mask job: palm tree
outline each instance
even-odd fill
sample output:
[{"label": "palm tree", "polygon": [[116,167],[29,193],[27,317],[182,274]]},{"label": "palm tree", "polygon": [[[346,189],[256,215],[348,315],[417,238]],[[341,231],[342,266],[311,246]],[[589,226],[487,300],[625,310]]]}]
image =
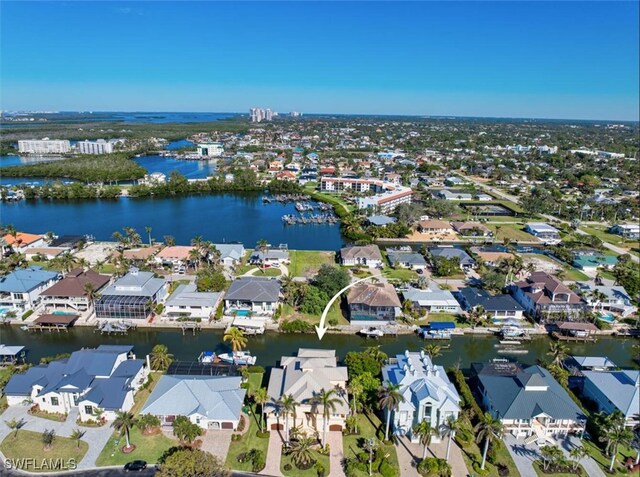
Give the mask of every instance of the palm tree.
[{"label": "palm tree", "polygon": [[[257,243],[257,247],[263,258],[263,263],[266,254],[269,248],[269,244],[267,240],[265,239],[260,239]],[[264,268],[261,262],[260,267],[264,274]]]},{"label": "palm tree", "polygon": [[365,349],[365,353],[369,354],[372,358],[382,365],[387,361],[388,355],[382,351],[380,344],[375,346],[370,346]]},{"label": "palm tree", "polygon": [[51,449],[52,446],[55,439],[55,430],[51,429],[52,430],[45,429],[43,433],[42,434],[41,439],[44,445],[45,449]]},{"label": "palm tree", "polygon": [[434,343],[430,343],[423,347],[424,354],[425,353],[432,360],[437,357],[441,356],[442,354],[442,347]]},{"label": "palm tree", "polygon": [[150,364],[152,369],[160,371],[164,371],[168,369],[173,360],[173,354],[170,354],[166,345],[162,344],[158,344],[153,347],[150,357]]},{"label": "palm tree", "polygon": [[591,297],[594,301],[594,309],[598,309],[597,308],[599,304],[602,310],[604,306],[604,300],[608,299],[607,298],[607,295],[601,291],[596,289],[594,289],[590,294]]},{"label": "palm tree", "polygon": [[111,426],[122,435],[124,435],[126,440],[126,449],[131,449],[130,438],[129,434],[131,429],[137,424],[137,419],[133,413],[125,411],[116,411],[116,417]]},{"label": "palm tree", "polygon": [[461,425],[461,421],[453,416],[450,416],[447,421],[442,424],[441,429],[443,437],[448,437],[448,440],[445,459],[448,463],[449,459],[450,449],[452,440],[459,429]]},{"label": "palm tree", "polygon": [[290,395],[283,395],[278,402],[280,408],[285,417],[285,424],[286,428],[285,432],[287,437],[287,441],[291,440],[290,439],[290,435],[289,416],[290,414],[293,418],[295,428],[297,418],[296,411],[298,403],[293,396],[294,395],[288,394]]},{"label": "palm tree", "polygon": [[174,246],[176,242],[174,237],[170,235],[165,235],[163,238],[164,244],[167,246]]},{"label": "palm tree", "polygon": [[555,341],[550,343],[549,351],[546,354],[552,357],[552,363],[557,366],[561,366],[563,362],[568,356],[569,349],[567,345],[559,341]]},{"label": "palm tree", "polygon": [[297,465],[295,466],[304,467],[306,466],[313,460],[312,447],[314,443],[313,439],[305,435],[296,440],[293,444],[290,450],[290,454],[292,461]]},{"label": "palm tree", "polygon": [[386,386],[381,386],[378,390],[378,404],[381,409],[386,411],[387,415],[386,419],[385,436],[385,441],[389,441],[389,430],[392,410],[394,413],[400,403],[402,403],[406,400],[400,391],[400,385],[395,385],[387,381]]},{"label": "palm tree", "polygon": [[481,465],[481,469],[484,470],[488,450],[490,443],[497,439],[501,439],[504,433],[504,427],[499,419],[494,419],[490,413],[485,412],[478,423],[474,428],[477,443],[484,441],[484,447]]},{"label": "palm tree", "polygon": [[541,448],[540,452],[543,462],[543,466],[544,470],[548,470],[549,466],[553,463],[558,461],[563,458],[563,453],[560,448],[554,445],[546,445]]},{"label": "palm tree", "polygon": [[68,250],[60,256],[58,260],[61,267],[63,271],[68,273],[76,264],[76,260],[74,256]]},{"label": "palm tree", "polygon": [[82,438],[86,433],[86,431],[83,431],[77,428],[72,432],[70,438],[76,441],[77,447],[78,449],[80,446],[80,442]]},{"label": "palm tree", "polygon": [[263,427],[264,421],[264,405],[269,401],[269,397],[266,388],[260,387],[254,394],[253,399],[256,404],[260,405],[261,409],[260,418],[260,423],[259,427],[260,429],[260,433],[264,431]]},{"label": "palm tree", "polygon": [[148,236],[149,246],[153,245],[152,244],[152,236],[151,238],[152,227],[150,226],[145,226],[145,230]]},{"label": "palm tree", "polygon": [[481,306],[477,306],[468,311],[468,320],[474,329],[479,324],[484,320],[486,314],[485,309]]},{"label": "palm tree", "polygon": [[413,431],[415,435],[419,437],[419,441],[423,446],[423,454],[422,459],[426,459],[428,447],[431,443],[432,437],[437,434],[437,430],[433,427],[425,419],[418,424],[414,426]]},{"label": "palm tree", "polygon": [[160,422],[159,418],[152,414],[145,414],[138,417],[137,426],[142,432],[143,434],[147,432],[153,428],[159,427],[161,423]]},{"label": "palm tree", "polygon": [[100,294],[97,291],[95,287],[92,283],[86,282],[83,288],[85,296],[89,302],[90,309],[95,309],[95,302],[100,298]]},{"label": "palm tree", "polygon": [[240,329],[235,327],[231,327],[224,333],[223,341],[230,342],[231,347],[234,355],[243,349],[247,344],[247,339],[244,335],[244,332]]},{"label": "palm tree", "polygon": [[361,381],[356,379],[351,379],[347,387],[348,391],[352,397],[352,414],[355,418],[355,429],[356,435],[358,432],[357,404],[357,398],[364,390],[364,388]]},{"label": "palm tree", "polygon": [[195,271],[199,268],[201,256],[200,252],[197,248],[193,248],[189,251],[188,258],[189,256],[189,261],[193,264]]},{"label": "palm tree", "polygon": [[9,421],[5,421],[6,425],[14,432],[13,439],[17,438],[18,432],[27,422],[23,419],[18,420],[14,418]]},{"label": "palm tree", "polygon": [[323,412],[323,445],[326,445],[327,439],[327,427],[330,417],[336,410],[337,405],[342,401],[337,395],[337,391],[335,388],[326,390],[323,387],[320,392],[315,394],[312,398],[311,402],[314,407],[322,406]]},{"label": "palm tree", "polygon": [[573,471],[577,470],[581,460],[588,456],[588,453],[584,447],[580,446],[579,447],[575,447],[570,450],[569,455],[573,462]]},{"label": "palm tree", "polygon": [[605,418],[603,433],[599,439],[602,442],[606,443],[605,452],[606,454],[611,456],[609,471],[612,474],[619,445],[623,444],[624,445],[629,444],[633,438],[633,432],[625,426],[625,419],[621,412],[617,410]]}]

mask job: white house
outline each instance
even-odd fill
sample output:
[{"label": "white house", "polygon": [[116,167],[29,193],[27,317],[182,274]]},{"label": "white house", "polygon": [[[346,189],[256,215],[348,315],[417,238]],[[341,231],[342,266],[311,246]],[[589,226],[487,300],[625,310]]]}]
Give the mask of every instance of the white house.
[{"label": "white house", "polygon": [[19,313],[23,313],[28,310],[36,308],[40,302],[42,293],[63,277],[57,272],[47,271],[38,266],[31,266],[26,268],[19,268],[14,270],[5,276],[0,278],[0,308],[9,308]]},{"label": "white house", "polygon": [[[391,418],[393,433],[397,435],[406,435],[414,442],[419,442],[419,437],[413,431],[413,427],[423,421],[428,422],[432,427],[439,429],[451,419],[457,419],[460,411],[460,397],[455,387],[449,379],[443,367],[435,365],[424,352],[407,352],[399,355],[382,369],[383,382],[401,386],[399,390],[404,399],[393,413]],[[437,443],[440,438],[437,434],[432,440]]]},{"label": "white house", "polygon": [[180,284],[166,301],[163,314],[168,318],[173,319],[182,317],[207,320],[214,314],[222,298],[222,293],[210,292],[198,292],[195,284]]},{"label": "white house", "polygon": [[365,246],[354,246],[342,248],[340,251],[340,255],[341,265],[348,266],[363,265],[372,268],[382,268],[382,255],[378,246],[376,245],[367,245]]},{"label": "white house", "polygon": [[617,224],[610,228],[609,232],[613,234],[619,235],[627,239],[634,240],[638,240],[640,237],[640,225],[636,223],[637,224]]},{"label": "white house", "polygon": [[560,243],[561,239],[558,229],[548,224],[544,223],[528,223],[525,227],[525,231],[536,237],[541,241],[546,244],[555,244]]},{"label": "white house", "polygon": [[279,281],[266,277],[256,277],[251,276],[236,278],[231,285],[225,296],[225,312],[227,315],[248,316],[257,315],[263,317],[268,317],[273,315],[277,308],[279,303],[281,286]]}]

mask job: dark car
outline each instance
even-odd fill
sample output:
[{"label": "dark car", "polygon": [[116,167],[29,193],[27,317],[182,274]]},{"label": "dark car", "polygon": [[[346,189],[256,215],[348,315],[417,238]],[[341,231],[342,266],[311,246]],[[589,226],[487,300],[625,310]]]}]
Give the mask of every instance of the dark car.
[{"label": "dark car", "polygon": [[142,471],[146,469],[147,467],[147,462],[142,460],[134,460],[136,461],[129,462],[124,466],[124,470],[128,472],[131,471]]}]

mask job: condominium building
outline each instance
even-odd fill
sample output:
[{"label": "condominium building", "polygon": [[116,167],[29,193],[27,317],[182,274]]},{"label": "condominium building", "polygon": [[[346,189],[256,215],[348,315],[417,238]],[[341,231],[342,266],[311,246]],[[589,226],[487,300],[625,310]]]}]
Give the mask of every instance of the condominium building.
[{"label": "condominium building", "polygon": [[322,191],[333,192],[338,192],[346,190],[351,190],[361,193],[366,193],[373,192],[375,195],[357,198],[356,203],[359,209],[373,209],[382,213],[388,213],[393,211],[401,204],[411,202],[413,193],[412,189],[392,183],[374,179],[342,178],[322,177],[320,187]]},{"label": "condominium building", "polygon": [[18,140],[18,149],[20,153],[41,154],[60,154],[69,152],[71,148],[69,140],[51,140],[47,138],[40,140]]},{"label": "condominium building", "polygon": [[220,157],[224,152],[224,147],[222,143],[218,142],[203,142],[197,144],[197,153],[199,156],[216,157]]},{"label": "condominium building", "polygon": [[97,141],[89,141],[87,140],[79,142],[77,144],[78,151],[83,154],[109,154],[113,152],[113,143],[102,139],[98,139]]},{"label": "condominium building", "polygon": [[267,108],[267,109],[255,107],[250,109],[250,114],[251,122],[272,121],[274,116],[278,114]]}]

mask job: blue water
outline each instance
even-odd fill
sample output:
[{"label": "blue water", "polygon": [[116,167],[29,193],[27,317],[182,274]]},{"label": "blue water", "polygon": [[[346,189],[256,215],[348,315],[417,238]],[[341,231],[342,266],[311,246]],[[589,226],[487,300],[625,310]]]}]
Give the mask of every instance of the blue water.
[{"label": "blue water", "polygon": [[216,166],[215,161],[186,160],[170,157],[166,157],[158,155],[151,155],[133,159],[150,173],[157,172],[161,172],[168,176],[171,171],[177,171],[189,179],[201,178],[205,178],[216,173]]},{"label": "blue water", "polygon": [[60,311],[53,311],[52,315],[76,315],[76,313]]},{"label": "blue water", "polygon": [[[83,112],[58,112],[60,113],[38,114],[29,115],[38,118],[46,118],[48,123],[94,122],[114,122],[137,123],[150,123],[154,124],[171,123],[210,122],[233,117],[238,116],[240,113],[227,113],[215,112],[211,113],[193,112]],[[2,126],[6,128],[42,127],[43,123],[39,121],[25,123],[23,122],[4,122]]]},{"label": "blue water", "polygon": [[174,150],[179,149],[185,147],[193,146],[194,144],[193,142],[186,139],[182,139],[182,140],[173,141],[168,143],[165,148],[165,149],[170,150]]},{"label": "blue water", "polygon": [[284,243],[295,249],[324,250],[336,250],[343,245],[338,225],[312,225],[284,226],[280,217],[286,214],[296,214],[294,204],[262,204],[262,194],[219,194],[212,195],[133,199],[73,201],[21,201],[14,203],[0,203],[0,223],[13,224],[17,229],[37,233],[52,231],[59,235],[91,234],[100,240],[110,240],[113,232],[127,226],[134,227],[145,237],[145,226],[152,226],[152,236],[157,240],[162,240],[164,235],[173,235],[178,244],[188,244],[194,236],[200,235],[206,240],[217,242],[242,241],[247,247],[255,245],[258,240],[265,239],[275,246]]}]

